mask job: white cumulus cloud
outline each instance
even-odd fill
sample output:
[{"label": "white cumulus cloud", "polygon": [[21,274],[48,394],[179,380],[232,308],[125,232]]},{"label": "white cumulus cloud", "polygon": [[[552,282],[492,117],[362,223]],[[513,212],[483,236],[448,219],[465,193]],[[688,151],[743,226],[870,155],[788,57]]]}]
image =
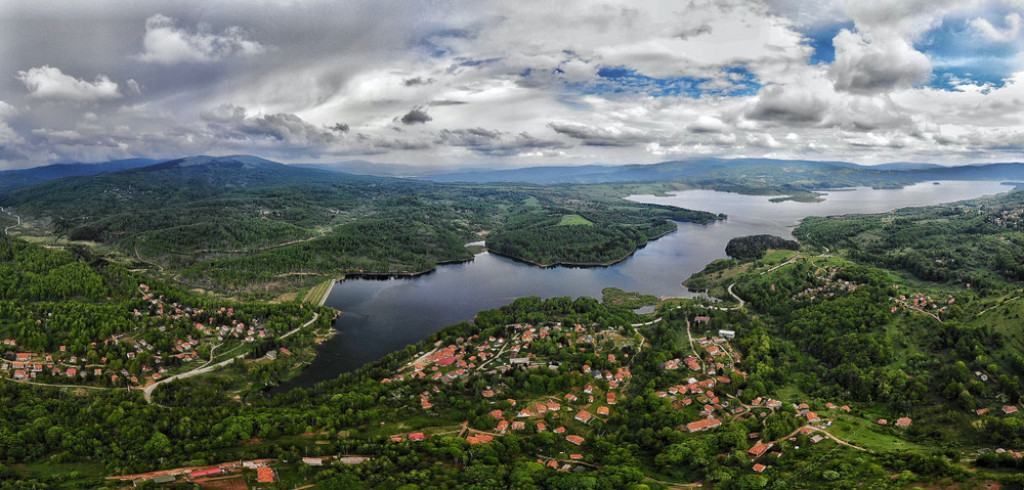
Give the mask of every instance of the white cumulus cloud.
[{"label": "white cumulus cloud", "polygon": [[115,99],[121,97],[117,84],[104,75],[98,75],[92,83],[62,73],[60,69],[46,65],[18,72],[17,78],[23,82],[33,98],[64,99],[79,102],[85,102]]},{"label": "white cumulus cloud", "polygon": [[143,43],[145,51],[137,57],[140,61],[169,65],[190,62],[205,62],[216,61],[235,55],[251,56],[262,53],[266,50],[259,42],[248,39],[246,33],[239,27],[228,27],[221,35],[203,31],[189,32],[176,26],[173,18],[158,14],[146,19],[146,32]]}]

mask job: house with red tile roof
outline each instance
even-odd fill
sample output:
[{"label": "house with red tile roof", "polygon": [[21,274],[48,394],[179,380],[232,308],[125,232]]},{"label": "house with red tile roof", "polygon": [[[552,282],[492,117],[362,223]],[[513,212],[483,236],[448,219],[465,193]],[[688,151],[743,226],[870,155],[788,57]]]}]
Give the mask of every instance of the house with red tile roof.
[{"label": "house with red tile roof", "polygon": [[262,466],[257,468],[257,483],[273,483],[276,479],[276,474],[272,468],[266,466]]},{"label": "house with red tile roof", "polygon": [[585,410],[580,410],[574,417],[574,419],[583,423],[586,424],[593,418],[593,414]]},{"label": "house with red tile roof", "polygon": [[756,464],[752,466],[753,471],[760,473],[766,470],[767,468],[768,467],[762,464]]},{"label": "house with red tile roof", "polygon": [[597,414],[603,416],[607,416],[610,414],[610,410],[607,406],[597,407]]},{"label": "house with red tile roof", "polygon": [[616,398],[615,393],[609,392],[606,396],[606,403],[609,405],[615,405],[616,403]]},{"label": "house with red tile roof", "polygon": [[510,423],[506,420],[499,420],[496,427],[496,432],[500,433],[504,433],[508,428]]},{"label": "house with red tile roof", "polygon": [[895,426],[901,428],[907,428],[912,423],[912,419],[911,419],[907,417],[903,417],[896,420]]},{"label": "house with red tile roof", "polygon": [[556,428],[552,431],[556,434],[561,434],[565,432],[566,430],[567,429],[563,426],[561,426]]},{"label": "house with red tile roof", "polygon": [[1002,411],[1006,414],[1010,414],[1019,412],[1018,411],[1018,407],[1014,405],[1008,405],[1002,407]]},{"label": "house with red tile roof", "polygon": [[746,453],[752,458],[755,459],[765,454],[768,450],[772,448],[774,444],[768,443],[759,442]]},{"label": "house with red tile roof", "polygon": [[568,435],[570,436],[566,436],[566,440],[576,445],[582,445],[585,440],[584,438],[576,435]]},{"label": "house with red tile roof", "polygon": [[687,424],[687,430],[690,432],[694,432],[703,431],[720,426],[723,423],[719,420],[715,419],[704,419],[699,421],[693,422]]},{"label": "house with red tile roof", "polygon": [[408,436],[409,440],[414,441],[421,441],[425,439],[426,437],[424,433],[420,432],[416,432],[414,433],[410,433]]},{"label": "house with red tile roof", "polygon": [[536,425],[536,429],[538,433],[543,432],[547,430],[546,424],[538,422]]},{"label": "house with red tile roof", "polygon": [[489,415],[496,419],[502,419],[503,417],[503,412],[500,410],[496,409],[489,412]]},{"label": "house with red tile roof", "polygon": [[511,429],[514,431],[520,431],[525,430],[526,427],[525,422],[521,421],[513,421],[511,424]]}]

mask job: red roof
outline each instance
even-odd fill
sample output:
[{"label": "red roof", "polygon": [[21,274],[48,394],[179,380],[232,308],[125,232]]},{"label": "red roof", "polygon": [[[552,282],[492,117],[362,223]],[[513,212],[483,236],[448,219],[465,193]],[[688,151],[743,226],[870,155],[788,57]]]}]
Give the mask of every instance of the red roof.
[{"label": "red roof", "polygon": [[752,469],[756,472],[763,472],[768,467],[762,464],[755,464]]},{"label": "red roof", "polygon": [[408,436],[411,441],[420,441],[425,439],[426,437],[424,433],[420,432],[415,432],[417,433],[412,433]]},{"label": "red roof", "polygon": [[566,441],[567,440],[572,443],[577,445],[581,445],[585,440],[584,438],[576,435],[568,435],[570,436],[566,436]]},{"label": "red roof", "polygon": [[698,421],[689,423],[688,422],[687,427],[688,431],[692,432],[705,430],[716,427],[721,425],[721,421],[716,419],[706,419]]},{"label": "red roof", "polygon": [[448,366],[452,364],[456,361],[456,357],[454,356],[450,356],[445,358],[438,361],[437,364],[439,366],[444,367]]},{"label": "red roof", "polygon": [[268,467],[265,466],[257,468],[257,482],[262,483],[272,483],[275,479],[274,471]]}]

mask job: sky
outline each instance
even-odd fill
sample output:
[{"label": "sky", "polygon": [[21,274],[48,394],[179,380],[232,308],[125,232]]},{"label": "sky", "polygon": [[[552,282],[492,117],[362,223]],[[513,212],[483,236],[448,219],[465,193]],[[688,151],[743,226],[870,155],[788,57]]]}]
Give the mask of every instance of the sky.
[{"label": "sky", "polygon": [[1024,0],[828,0],[522,1],[344,1],[265,0],[184,2],[35,0],[0,4],[0,170],[69,162],[93,162],[139,157],[166,159],[192,155],[252,154],[284,162],[339,162],[351,160],[431,166],[494,168],[552,165],[649,163],[709,156],[850,161],[855,163],[928,162],[949,165],[1024,159]]}]

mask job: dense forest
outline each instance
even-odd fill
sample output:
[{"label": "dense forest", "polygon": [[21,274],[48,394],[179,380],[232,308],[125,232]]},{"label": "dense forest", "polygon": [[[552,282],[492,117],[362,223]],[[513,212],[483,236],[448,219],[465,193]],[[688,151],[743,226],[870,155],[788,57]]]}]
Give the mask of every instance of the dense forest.
[{"label": "dense forest", "polygon": [[788,240],[778,236],[763,234],[765,235],[755,235],[733,238],[727,244],[725,251],[728,256],[735,259],[753,259],[760,258],[766,252],[771,249],[786,250],[798,250],[799,246],[798,242],[792,240]]},{"label": "dense forest", "polygon": [[[439,263],[473,258],[464,246],[486,234],[495,252],[536,263],[605,263],[621,259],[651,239],[676,229],[670,220],[706,223],[723,217],[709,213],[634,203],[575,187],[444,184],[410,180],[361,176],[284,165],[252,157],[220,157],[194,157],[121,172],[52,181],[25,187],[0,196],[0,205],[13,206],[27,219],[21,233],[99,245],[100,250],[116,252],[129,267],[150,267],[193,287],[251,297],[273,298],[280,294],[280,286],[294,288],[304,275],[335,276],[348,273],[403,274],[428,272]],[[584,216],[585,226],[559,225],[565,215]]]}]

